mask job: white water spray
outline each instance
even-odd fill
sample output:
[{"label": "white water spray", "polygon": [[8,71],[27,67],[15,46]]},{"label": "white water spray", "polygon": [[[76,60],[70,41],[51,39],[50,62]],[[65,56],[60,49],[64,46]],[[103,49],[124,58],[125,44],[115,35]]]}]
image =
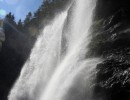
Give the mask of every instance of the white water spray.
[{"label": "white water spray", "polygon": [[[25,64],[22,70],[19,78],[11,91],[9,96],[9,100],[81,100],[86,98],[87,100],[91,100],[91,89],[90,89],[92,72],[99,61],[99,59],[86,59],[85,56],[88,50],[87,46],[89,43],[91,39],[90,33],[89,29],[92,23],[92,19],[93,9],[94,9],[96,4],[95,0],[77,0],[73,2],[75,3],[75,7],[73,7],[73,13],[71,18],[71,22],[69,22],[69,31],[68,29],[64,27],[66,19],[68,18],[68,10],[64,11],[56,17],[51,25],[47,25],[44,29],[42,33],[39,37],[33,49],[29,59],[28,60]],[[66,53],[62,58],[61,50],[62,48],[61,44],[62,40],[62,36],[63,30],[68,30],[63,34],[67,34],[66,38],[67,42]]]}]

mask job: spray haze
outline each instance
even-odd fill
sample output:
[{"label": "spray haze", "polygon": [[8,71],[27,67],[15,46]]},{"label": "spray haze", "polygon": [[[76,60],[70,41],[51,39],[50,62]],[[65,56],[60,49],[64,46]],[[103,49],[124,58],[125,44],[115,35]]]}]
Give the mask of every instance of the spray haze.
[{"label": "spray haze", "polygon": [[[43,31],[41,35],[39,37],[35,45],[29,58],[23,67],[20,76],[16,82],[9,95],[9,100],[81,100],[84,98],[88,99],[86,100],[91,100],[91,97],[92,89],[90,89],[91,83],[91,79],[96,65],[99,61],[100,60],[96,58],[90,59],[85,57],[86,54],[88,50],[87,44],[88,45],[91,39],[91,37],[89,29],[92,23],[92,18],[94,7],[95,9],[96,1],[94,0],[77,0],[72,2],[75,4],[69,6],[73,6],[75,7],[70,7],[55,17],[55,18],[51,24],[46,26]],[[68,10],[72,8],[72,14],[70,22],[68,23],[69,27],[69,29],[65,27],[67,18],[69,18],[68,15]],[[61,39],[66,38],[66,45],[67,43],[66,50],[67,52],[62,56],[62,50],[63,44]],[[65,33],[68,36],[64,37],[63,37]]]}]

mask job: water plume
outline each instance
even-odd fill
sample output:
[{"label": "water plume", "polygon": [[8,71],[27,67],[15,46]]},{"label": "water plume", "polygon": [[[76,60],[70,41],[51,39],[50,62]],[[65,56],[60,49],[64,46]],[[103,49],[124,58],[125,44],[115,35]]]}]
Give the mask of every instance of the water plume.
[{"label": "water plume", "polygon": [[[88,45],[91,39],[90,29],[92,22],[92,18],[94,7],[95,9],[96,1],[94,0],[75,0],[73,5],[71,6],[75,6],[67,9],[55,17],[53,21],[50,25],[47,25],[44,29],[42,33],[39,37],[35,45],[29,58],[23,67],[19,77],[11,91],[9,95],[9,100],[81,100],[83,99],[90,100],[92,99],[91,95],[92,91],[91,87],[92,83],[91,79],[92,80],[96,64],[100,61],[99,59],[95,58],[86,58],[86,56],[88,49],[87,45]],[[62,53],[63,46],[62,39],[65,38],[66,40],[66,48],[65,46],[66,51],[64,55]],[[68,13],[69,9],[72,9],[72,13],[70,18],[68,17]],[[65,27],[67,22],[65,20],[70,19],[70,22],[67,24],[69,28]]]}]

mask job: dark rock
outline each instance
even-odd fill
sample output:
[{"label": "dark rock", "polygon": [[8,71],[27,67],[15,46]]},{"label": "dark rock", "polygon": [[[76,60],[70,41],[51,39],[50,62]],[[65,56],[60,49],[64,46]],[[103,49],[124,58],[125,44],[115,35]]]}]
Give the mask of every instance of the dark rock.
[{"label": "dark rock", "polygon": [[[127,61],[130,59],[124,60],[126,59],[122,59],[125,57],[118,57],[115,59],[116,58],[107,59],[100,64],[97,65],[97,76],[95,84],[96,84],[95,87],[94,94],[97,94],[95,95],[96,99],[97,97],[101,98],[102,96],[103,100],[129,100],[130,86],[130,62]],[[104,94],[106,98],[103,97]],[[125,94],[125,98],[124,96]]]},{"label": "dark rock", "polygon": [[98,0],[98,2],[96,10],[95,22],[93,26],[92,27],[93,31],[92,33],[93,37],[90,44],[89,45],[90,49],[89,54],[92,56],[99,56],[103,58],[104,60],[102,63],[98,64],[96,68],[97,68],[96,78],[94,88],[94,94],[95,100],[130,100],[130,27],[130,6],[129,8],[130,3],[128,0],[124,0],[120,1],[116,0]]},{"label": "dark rock", "polygon": [[105,19],[109,17],[107,16],[110,16],[114,13],[118,11],[118,10],[123,8],[124,10],[124,8],[129,9],[130,9],[130,5],[129,7],[130,3],[130,1],[128,0],[97,0],[97,5],[95,11],[96,9],[95,13],[96,11],[95,16],[96,21],[97,19],[101,19],[104,18]]},{"label": "dark rock", "polygon": [[22,56],[18,54],[12,49],[9,47],[5,45],[5,42],[3,45],[2,51],[0,53],[0,95],[1,93],[0,98],[0,100],[7,100],[7,96],[9,92],[11,87],[12,87],[14,82],[18,76],[20,72],[22,66],[24,62],[24,58],[22,58]]},{"label": "dark rock", "polygon": [[113,49],[123,48],[121,49],[125,48],[130,47],[130,31],[129,26],[130,26],[129,22],[130,18],[129,13],[130,9],[129,11],[126,11],[126,9],[121,9],[119,10],[111,16],[105,19],[100,20],[98,21],[94,21],[96,22],[92,25],[93,31],[92,33],[93,37],[91,41],[92,41],[89,45],[90,49],[89,54],[95,56],[103,55],[106,53],[104,52],[109,52],[109,50],[115,50]]}]

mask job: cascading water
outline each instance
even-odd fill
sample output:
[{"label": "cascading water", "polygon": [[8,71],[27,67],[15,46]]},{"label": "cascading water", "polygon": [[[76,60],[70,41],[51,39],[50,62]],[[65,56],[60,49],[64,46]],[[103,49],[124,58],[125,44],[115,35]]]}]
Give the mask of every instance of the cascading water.
[{"label": "cascading water", "polygon": [[[74,3],[74,7],[70,7],[70,9],[74,9],[72,11],[71,22],[68,22],[69,28],[69,29],[65,27],[66,21],[68,17],[68,9],[64,11],[55,18],[51,24],[46,26],[43,31],[41,35],[39,37],[36,43],[28,60],[25,64],[22,70],[19,78],[11,91],[9,96],[9,100],[83,100],[81,99],[91,100],[91,95],[92,89],[90,89],[92,72],[93,72],[96,65],[99,61],[99,59],[86,59],[85,56],[88,50],[87,46],[89,43],[91,39],[90,33],[89,29],[92,23],[92,17],[93,9],[95,8],[96,2],[95,0],[77,0],[72,3]],[[66,43],[66,51],[64,55],[61,54],[63,38],[62,36],[65,36],[67,42]]]}]

